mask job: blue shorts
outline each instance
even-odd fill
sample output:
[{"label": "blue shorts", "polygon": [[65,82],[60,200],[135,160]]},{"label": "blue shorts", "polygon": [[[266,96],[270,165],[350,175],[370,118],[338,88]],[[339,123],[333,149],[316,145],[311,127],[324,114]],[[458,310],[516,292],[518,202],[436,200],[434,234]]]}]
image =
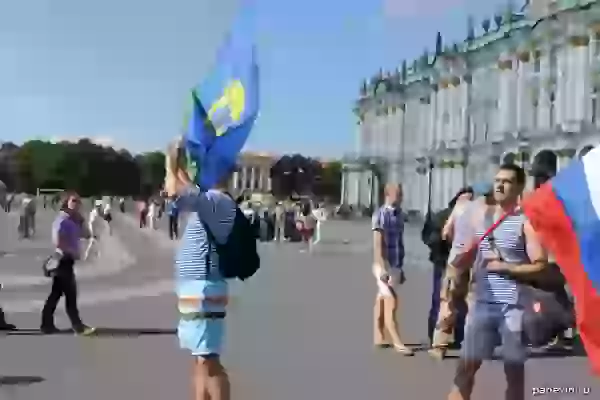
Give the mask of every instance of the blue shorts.
[{"label": "blue shorts", "polygon": [[[225,319],[180,319],[177,330],[180,347],[189,351],[194,356],[199,356],[204,358],[218,356],[222,353],[225,331]],[[224,281],[211,281],[191,280],[177,282],[177,294],[179,298],[186,297],[188,298],[227,295],[227,283]],[[203,302],[198,302],[200,303],[192,308],[188,307],[184,309],[180,303],[179,308],[179,312],[186,313],[190,313],[202,311],[217,312],[225,311],[225,306],[212,304]]]},{"label": "blue shorts", "polygon": [[483,360],[492,358],[496,347],[500,344],[502,357],[505,362],[520,364],[524,363],[527,357],[527,348],[523,339],[523,309],[516,305],[476,302],[470,310],[467,316],[461,354],[461,358],[467,360]]}]

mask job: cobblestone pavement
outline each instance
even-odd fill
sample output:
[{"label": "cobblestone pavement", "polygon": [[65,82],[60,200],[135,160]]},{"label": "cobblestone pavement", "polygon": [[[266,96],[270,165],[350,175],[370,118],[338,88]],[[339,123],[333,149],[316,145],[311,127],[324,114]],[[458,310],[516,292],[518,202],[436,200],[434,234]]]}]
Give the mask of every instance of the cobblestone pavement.
[{"label": "cobblestone pavement", "polygon": [[[189,399],[189,357],[178,349],[173,330],[175,323],[175,302],[172,293],[172,243],[166,237],[164,220],[157,231],[139,230],[132,216],[116,214],[114,237],[106,240],[100,258],[80,267],[80,300],[84,320],[101,328],[98,337],[80,338],[71,335],[41,336],[35,330],[39,323],[39,308],[49,289],[47,281],[39,280],[41,259],[49,250],[49,229],[52,213],[41,211],[38,222],[38,237],[32,241],[16,241],[13,216],[0,215],[0,276],[8,284],[0,294],[0,303],[5,307],[10,321],[16,323],[20,331],[0,336],[0,400],[14,400],[177,399]],[[437,364],[420,351],[414,358],[405,358],[391,352],[372,350],[371,311],[374,289],[370,265],[371,250],[368,222],[331,222],[324,226],[324,239],[313,255],[300,253],[297,244],[261,244],[263,269],[249,282],[233,287],[234,299],[229,315],[228,346],[224,361],[230,369],[234,387],[234,399],[261,400],[361,400],[370,398],[443,399],[451,383],[454,359]],[[430,284],[426,250],[419,240],[419,227],[409,227],[406,235],[408,282],[402,289],[402,331],[407,341],[418,348],[425,337]],[[528,387],[592,387],[592,394],[600,391],[600,386],[589,376],[585,358],[535,358],[527,363]],[[479,375],[475,399],[497,400],[503,398],[503,375],[501,363],[486,364]],[[59,305],[58,326],[68,327]],[[568,395],[561,394],[551,399],[569,399]]]}]

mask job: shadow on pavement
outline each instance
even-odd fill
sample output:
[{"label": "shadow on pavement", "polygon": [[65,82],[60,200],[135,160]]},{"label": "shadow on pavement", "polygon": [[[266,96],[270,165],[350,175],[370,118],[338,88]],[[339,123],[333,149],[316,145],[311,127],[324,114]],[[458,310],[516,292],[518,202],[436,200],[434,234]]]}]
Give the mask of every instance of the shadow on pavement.
[{"label": "shadow on pavement", "polygon": [[[145,336],[168,335],[174,335],[178,332],[174,329],[137,328],[119,328],[97,327],[94,333],[88,336],[91,337],[132,337]],[[55,333],[49,334],[45,334],[37,329],[17,329],[17,330],[2,332],[6,335],[11,336],[42,336],[65,335],[74,335],[74,331],[71,329],[62,329]]]},{"label": "shadow on pavement", "polygon": [[46,380],[42,377],[36,376],[0,376],[0,387],[7,386],[27,386],[33,384],[42,382]]},{"label": "shadow on pavement", "polygon": [[147,328],[117,328],[101,327],[97,327],[95,333],[91,336],[102,336],[127,337],[144,336],[167,335],[176,335],[177,333],[176,329],[169,329]]}]

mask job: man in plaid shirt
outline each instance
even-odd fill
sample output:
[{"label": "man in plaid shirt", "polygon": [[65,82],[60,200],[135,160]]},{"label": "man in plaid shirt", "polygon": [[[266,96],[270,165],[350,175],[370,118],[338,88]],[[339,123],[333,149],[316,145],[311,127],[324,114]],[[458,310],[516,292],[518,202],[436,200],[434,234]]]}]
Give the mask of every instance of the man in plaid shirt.
[{"label": "man in plaid shirt", "polygon": [[[374,256],[373,271],[376,278],[378,289],[374,310],[375,318],[374,339],[376,347],[392,347],[398,352],[407,356],[413,356],[413,351],[405,346],[401,340],[398,331],[396,316],[398,305],[397,289],[404,281],[403,263],[404,257],[404,248],[403,239],[405,216],[400,207],[403,195],[401,184],[387,184],[385,188],[385,203],[373,215],[372,225],[374,245]],[[391,343],[385,341],[386,332],[389,337]]]}]

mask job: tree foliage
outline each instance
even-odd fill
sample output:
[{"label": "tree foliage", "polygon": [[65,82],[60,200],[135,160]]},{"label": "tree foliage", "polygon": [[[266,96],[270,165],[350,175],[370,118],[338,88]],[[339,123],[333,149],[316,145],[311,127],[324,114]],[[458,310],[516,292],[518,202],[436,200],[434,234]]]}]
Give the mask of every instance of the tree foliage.
[{"label": "tree foliage", "polygon": [[71,142],[50,143],[38,140],[29,141],[20,146],[10,143],[4,143],[0,148],[0,180],[4,181],[10,189],[22,192],[34,193],[39,188],[52,188],[74,190],[84,196],[99,195],[149,195],[159,189],[164,179],[164,154],[160,152],[152,152],[134,156],[125,150],[117,150],[113,148],[96,144],[87,139],[82,139],[75,143]]},{"label": "tree foliage", "polygon": [[323,198],[328,198],[334,201],[338,201],[340,194],[341,170],[341,164],[337,162],[333,162],[324,164],[318,160],[297,154],[283,156],[272,165],[270,172],[273,194],[279,198],[285,198],[292,197],[296,195],[311,195]]}]

